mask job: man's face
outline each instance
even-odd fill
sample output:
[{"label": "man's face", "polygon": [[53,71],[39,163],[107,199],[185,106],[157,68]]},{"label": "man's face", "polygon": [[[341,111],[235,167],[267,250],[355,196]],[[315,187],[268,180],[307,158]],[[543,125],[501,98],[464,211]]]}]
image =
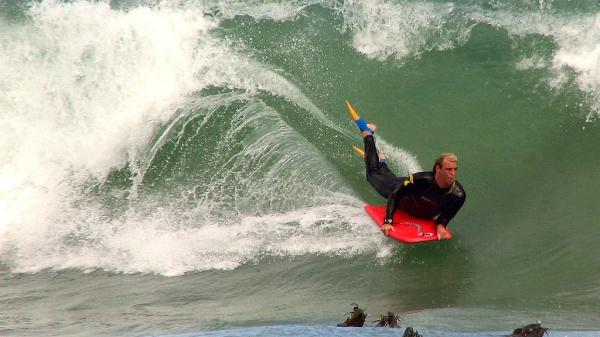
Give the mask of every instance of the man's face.
[{"label": "man's face", "polygon": [[458,169],[458,165],[456,161],[450,160],[450,158],[445,158],[442,163],[442,166],[436,166],[436,170],[435,174],[438,185],[442,188],[447,188],[451,186],[455,182],[456,178],[456,174]]}]

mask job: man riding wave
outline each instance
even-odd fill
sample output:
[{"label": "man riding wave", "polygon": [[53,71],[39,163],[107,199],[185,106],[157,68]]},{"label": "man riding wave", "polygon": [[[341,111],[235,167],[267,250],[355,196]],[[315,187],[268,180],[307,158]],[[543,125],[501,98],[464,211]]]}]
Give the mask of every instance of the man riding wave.
[{"label": "man riding wave", "polygon": [[416,217],[434,219],[439,239],[450,239],[451,235],[447,228],[450,221],[457,213],[465,202],[466,194],[462,186],[456,179],[458,167],[458,160],[455,154],[445,152],[436,159],[432,171],[415,173],[405,177],[398,177],[390,171],[383,156],[378,153],[373,135],[376,129],[375,125],[366,123],[354,110],[348,101],[346,101],[347,106],[361,133],[364,144],[364,152],[356,148],[357,152],[363,156],[365,160],[367,180],[379,194],[388,199],[384,224],[381,229],[387,235],[390,230],[394,231],[393,222],[393,215],[396,209],[401,209]]}]

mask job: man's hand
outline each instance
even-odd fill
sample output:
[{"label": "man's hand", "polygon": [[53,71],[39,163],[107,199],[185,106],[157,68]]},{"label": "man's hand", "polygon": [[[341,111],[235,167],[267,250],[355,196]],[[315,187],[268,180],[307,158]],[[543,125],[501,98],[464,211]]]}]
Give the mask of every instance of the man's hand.
[{"label": "man's hand", "polygon": [[395,231],[395,230],[392,224],[384,224],[381,228],[382,232],[387,236],[389,231]]},{"label": "man's hand", "polygon": [[451,239],[451,235],[450,233],[443,225],[439,224],[438,223],[437,228],[438,240],[446,240]]}]

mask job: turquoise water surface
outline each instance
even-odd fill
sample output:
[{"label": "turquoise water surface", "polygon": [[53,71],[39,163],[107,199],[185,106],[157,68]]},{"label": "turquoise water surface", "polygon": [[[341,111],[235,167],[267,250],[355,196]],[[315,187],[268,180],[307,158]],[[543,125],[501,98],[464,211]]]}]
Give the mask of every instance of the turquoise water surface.
[{"label": "turquoise water surface", "polygon": [[[401,326],[414,326],[426,336],[499,336],[538,319],[556,336],[595,336],[600,334],[599,192],[600,188],[600,2],[583,0],[337,1],[45,1],[0,1],[0,336],[168,336],[401,335],[402,330],[333,328],[357,302],[373,320],[390,310],[401,315]],[[460,158],[459,180],[467,192],[467,202],[450,226],[456,237],[450,241],[405,246],[383,236],[362,211],[363,204],[385,204],[365,180],[363,163],[351,148],[362,140],[343,103],[347,98],[368,121],[378,125],[377,143],[398,175],[431,169],[435,156],[451,150]]]}]

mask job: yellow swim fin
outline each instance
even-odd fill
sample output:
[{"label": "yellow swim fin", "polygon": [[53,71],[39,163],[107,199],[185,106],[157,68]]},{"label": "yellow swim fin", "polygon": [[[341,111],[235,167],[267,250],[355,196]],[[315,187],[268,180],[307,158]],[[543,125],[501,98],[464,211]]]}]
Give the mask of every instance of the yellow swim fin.
[{"label": "yellow swim fin", "polygon": [[360,119],[360,117],[349,102],[348,100],[345,100],[345,102],[349,112],[353,119],[355,121]]},{"label": "yellow swim fin", "polygon": [[353,148],[358,155],[363,158],[365,157],[365,154],[363,150],[355,146],[353,146]]},{"label": "yellow swim fin", "polygon": [[[363,158],[365,157],[365,154],[363,150],[355,146],[353,146],[353,148],[358,155]],[[380,160],[380,162],[385,161],[385,156],[383,152],[378,152],[378,156]]]}]

